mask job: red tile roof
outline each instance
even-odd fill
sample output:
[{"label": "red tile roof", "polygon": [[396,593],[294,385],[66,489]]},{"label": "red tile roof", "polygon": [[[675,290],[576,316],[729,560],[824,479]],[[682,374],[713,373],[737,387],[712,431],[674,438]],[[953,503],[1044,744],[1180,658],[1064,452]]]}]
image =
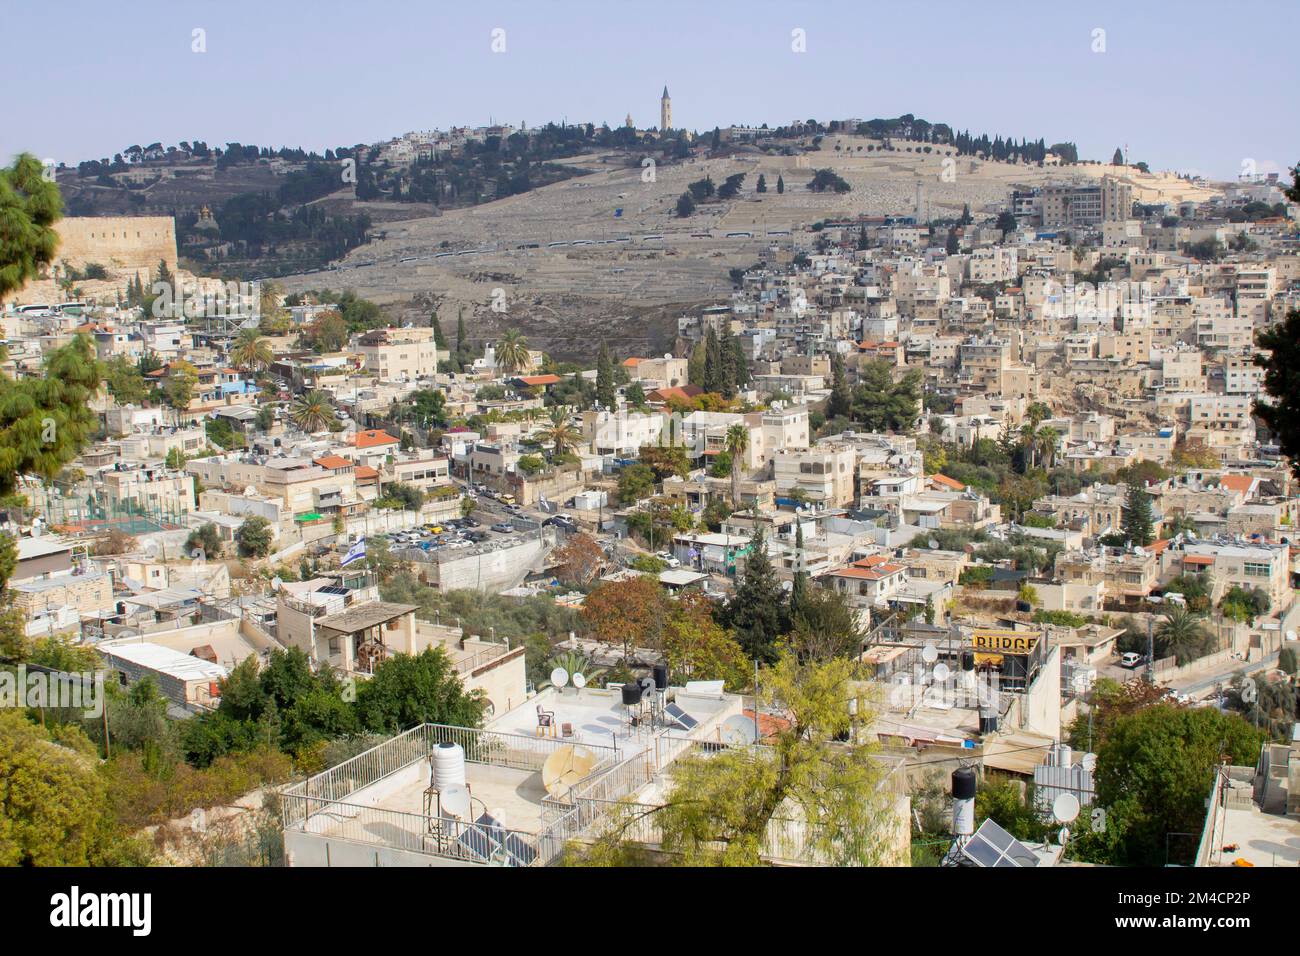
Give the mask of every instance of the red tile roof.
[{"label": "red tile roof", "polygon": [[965,489],[965,485],[958,481],[940,473],[937,473],[930,476],[930,480],[946,486],[955,490],[961,491]]},{"label": "red tile roof", "polygon": [[357,466],[355,470],[355,477],[362,479],[378,478],[378,472],[375,468],[368,466]]},{"label": "red tile roof", "polygon": [[330,454],[314,459],[314,463],[328,469],[336,469],[348,467],[352,467],[354,463],[338,455]]},{"label": "red tile roof", "polygon": [[1249,494],[1251,488],[1255,481],[1255,477],[1248,475],[1226,474],[1220,477],[1220,485],[1231,491],[1238,492],[1242,494]]},{"label": "red tile roof", "polygon": [[381,430],[358,431],[353,438],[349,439],[349,443],[361,449],[399,443],[398,439]]},{"label": "red tile roof", "polygon": [[518,376],[515,380],[520,382],[529,387],[551,385],[559,383],[561,379],[558,375],[552,374],[545,374],[533,376]]}]

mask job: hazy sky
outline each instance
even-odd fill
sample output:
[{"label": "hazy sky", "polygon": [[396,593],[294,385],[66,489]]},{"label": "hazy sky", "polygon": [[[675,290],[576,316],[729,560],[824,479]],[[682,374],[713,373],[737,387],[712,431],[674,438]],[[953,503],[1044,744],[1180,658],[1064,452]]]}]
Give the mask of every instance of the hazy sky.
[{"label": "hazy sky", "polygon": [[[525,2],[361,2],[262,0],[23,3],[6,0],[4,9],[6,109],[0,123],[0,159],[24,150],[68,164],[112,154],[130,145],[198,139],[315,148],[376,141],[411,130],[498,122],[622,122],[629,110],[638,126],[657,126],[659,93],[669,85],[675,126],[703,130],[722,125],[914,115],[974,132],[1077,142],[1082,157],[1108,161],[1116,147],[1127,145],[1130,161],[1224,178],[1236,176],[1249,158],[1261,172],[1282,171],[1300,160],[1295,101],[1300,1],[1252,2],[965,2],[941,0],[754,2],[719,0],[529,0]],[[192,52],[194,28],[206,30],[206,53]],[[493,29],[505,30],[505,53],[491,52]],[[806,32],[806,53],[791,52],[794,29]],[[1092,52],[1098,28],[1104,30],[1105,52]]]}]

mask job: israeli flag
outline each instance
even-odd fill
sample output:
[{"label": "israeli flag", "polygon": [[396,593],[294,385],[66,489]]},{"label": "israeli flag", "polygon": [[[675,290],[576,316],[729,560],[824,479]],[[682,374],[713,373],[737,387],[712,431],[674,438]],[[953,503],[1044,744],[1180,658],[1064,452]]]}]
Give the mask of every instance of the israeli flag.
[{"label": "israeli flag", "polygon": [[366,556],[366,550],[365,537],[363,536],[352,547],[341,562],[340,567],[345,567],[349,564]]}]

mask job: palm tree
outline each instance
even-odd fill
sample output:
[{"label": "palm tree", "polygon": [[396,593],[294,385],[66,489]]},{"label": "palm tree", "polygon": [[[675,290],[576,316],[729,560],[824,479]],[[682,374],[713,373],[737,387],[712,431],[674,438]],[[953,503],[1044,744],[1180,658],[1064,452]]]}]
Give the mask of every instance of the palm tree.
[{"label": "palm tree", "polygon": [[291,420],[304,431],[310,433],[323,430],[331,420],[333,404],[329,393],[318,389],[303,394],[296,399],[290,413]]},{"label": "palm tree", "polygon": [[741,457],[748,447],[749,443],[749,429],[743,424],[737,423],[730,426],[726,432],[724,445],[725,449],[731,457],[731,478],[733,507],[739,507],[739,478],[741,470]]},{"label": "palm tree", "polygon": [[1049,468],[1053,467],[1057,450],[1060,432],[1051,426],[1044,426],[1038,430],[1036,441],[1045,466]]},{"label": "palm tree", "polygon": [[256,369],[266,367],[273,361],[274,357],[269,340],[260,337],[257,328],[245,328],[240,330],[231,348],[230,357],[233,364],[242,369]]},{"label": "palm tree", "polygon": [[553,445],[552,458],[559,458],[576,446],[578,436],[576,431],[569,421],[566,408],[562,406],[554,406],[550,411],[549,424],[542,432],[544,440],[548,441]]},{"label": "palm tree", "polygon": [[1154,636],[1162,654],[1166,655],[1173,654],[1180,666],[1195,660],[1204,655],[1210,638],[1201,623],[1200,615],[1184,607],[1175,605],[1164,612],[1164,619],[1155,630]]},{"label": "palm tree", "polygon": [[495,355],[497,365],[507,372],[512,373],[517,372],[528,364],[530,356],[527,342],[517,329],[508,329],[503,334],[496,346]]},{"label": "palm tree", "polygon": [[1027,456],[1026,469],[1032,469],[1036,464],[1038,445],[1038,434],[1037,427],[1031,422],[1025,422],[1020,429],[1020,445],[1025,451]]}]

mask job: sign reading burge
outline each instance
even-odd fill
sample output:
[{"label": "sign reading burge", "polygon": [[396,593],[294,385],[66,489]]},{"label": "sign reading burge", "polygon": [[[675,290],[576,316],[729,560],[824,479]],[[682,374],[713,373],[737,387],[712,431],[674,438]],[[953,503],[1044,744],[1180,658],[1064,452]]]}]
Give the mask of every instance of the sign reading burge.
[{"label": "sign reading burge", "polygon": [[998,630],[987,629],[972,631],[972,644],[977,651],[1000,654],[1030,654],[1037,644],[1041,635],[1036,632],[1025,632],[1009,630]]}]

